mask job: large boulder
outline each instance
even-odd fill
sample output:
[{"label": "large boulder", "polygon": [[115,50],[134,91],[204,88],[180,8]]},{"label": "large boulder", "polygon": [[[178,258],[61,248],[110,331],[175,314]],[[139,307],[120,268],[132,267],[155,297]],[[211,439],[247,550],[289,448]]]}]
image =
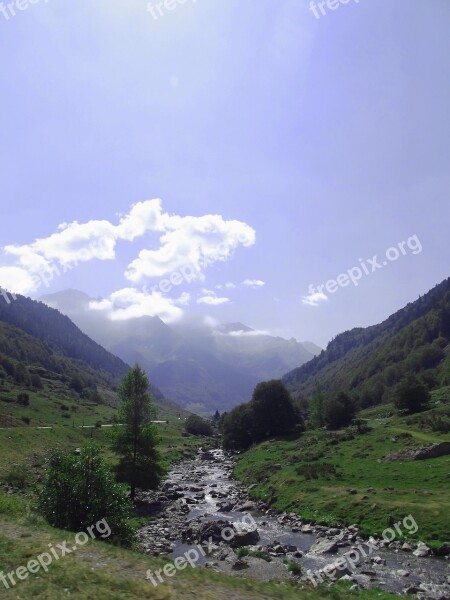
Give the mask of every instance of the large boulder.
[{"label": "large boulder", "polygon": [[398,461],[409,461],[430,459],[448,455],[450,454],[450,442],[443,442],[427,446],[419,446],[412,448],[407,448],[391,454],[385,458],[385,462]]},{"label": "large boulder", "polygon": [[328,539],[322,539],[324,540],[319,540],[313,544],[309,550],[310,553],[318,554],[335,553],[338,549],[336,541]]},{"label": "large boulder", "polygon": [[260,539],[260,536],[257,529],[247,530],[242,529],[234,531],[236,532],[233,538],[230,543],[230,546],[234,548],[239,547],[255,545]]}]

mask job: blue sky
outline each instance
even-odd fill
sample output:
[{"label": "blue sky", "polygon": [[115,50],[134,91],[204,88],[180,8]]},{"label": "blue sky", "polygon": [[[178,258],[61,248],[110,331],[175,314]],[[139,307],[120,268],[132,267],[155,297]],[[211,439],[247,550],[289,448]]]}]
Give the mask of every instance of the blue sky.
[{"label": "blue sky", "polygon": [[[448,276],[450,105],[450,3],[446,0],[351,0],[317,19],[304,0],[188,0],[153,16],[144,0],[40,0],[13,15],[0,13],[1,89],[0,186],[0,284],[32,296],[73,287],[105,300],[93,306],[117,319],[156,313],[169,321],[192,311],[220,321],[241,321],[257,329],[324,345],[335,335],[349,328],[377,323]],[[360,267],[361,279],[337,289],[325,283]],[[60,270],[45,287],[35,278],[51,265]],[[386,250],[408,240],[397,259],[385,260]],[[366,274],[360,263],[377,255],[380,267]],[[171,276],[177,281],[168,292],[161,282]],[[180,279],[173,274],[183,267],[191,276]],[[321,293],[308,287],[323,285]]]}]

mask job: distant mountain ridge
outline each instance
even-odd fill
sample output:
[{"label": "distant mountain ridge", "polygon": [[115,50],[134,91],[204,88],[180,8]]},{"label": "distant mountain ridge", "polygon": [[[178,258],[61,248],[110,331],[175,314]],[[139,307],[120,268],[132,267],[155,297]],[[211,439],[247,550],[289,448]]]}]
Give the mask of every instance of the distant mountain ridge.
[{"label": "distant mountain ridge", "polygon": [[364,407],[392,400],[393,387],[403,378],[413,373],[419,376],[428,388],[450,385],[450,277],[421,297],[395,313],[380,324],[365,328],[356,328],[336,336],[320,354],[306,364],[287,373],[282,379],[300,402],[307,402],[318,384],[325,393],[335,393],[342,391],[352,394],[360,406]]},{"label": "distant mountain ridge", "polygon": [[58,293],[42,296],[40,300],[66,314],[85,332],[93,339],[128,363],[139,362],[146,370],[152,382],[167,396],[188,410],[202,414],[209,414],[217,410],[222,412],[250,399],[253,389],[258,382],[265,379],[279,378],[290,369],[308,361],[314,356],[312,350],[321,351],[311,343],[308,349],[294,339],[288,340],[255,331],[241,323],[226,323],[212,327],[193,317],[168,325],[158,317],[143,317],[122,321],[111,321],[100,311],[90,309],[91,297],[76,290],[66,290]]},{"label": "distant mountain ridge", "polygon": [[[40,366],[58,373],[75,373],[94,384],[113,386],[129,369],[129,364],[108,351],[81,331],[67,316],[45,304],[17,294],[16,300],[8,303],[0,301],[0,352],[9,358]],[[151,391],[155,401],[163,404],[167,403],[162,393],[153,385]]]}]

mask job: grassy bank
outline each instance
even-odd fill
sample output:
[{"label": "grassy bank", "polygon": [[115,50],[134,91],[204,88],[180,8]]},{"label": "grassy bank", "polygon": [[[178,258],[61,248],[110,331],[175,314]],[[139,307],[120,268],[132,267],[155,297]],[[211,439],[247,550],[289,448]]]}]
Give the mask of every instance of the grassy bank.
[{"label": "grassy bank", "polygon": [[450,456],[411,462],[384,462],[385,457],[404,448],[450,440],[449,435],[437,433],[426,425],[432,415],[448,412],[447,405],[439,405],[429,411],[412,417],[402,418],[391,416],[394,411],[388,406],[373,409],[365,415],[372,430],[362,435],[341,435],[323,431],[309,431],[298,439],[271,440],[253,447],[238,458],[235,475],[247,485],[255,484],[251,491],[253,497],[267,501],[278,510],[295,512],[306,520],[332,525],[357,523],[363,535],[381,533],[386,527],[410,514],[414,516],[419,528],[415,537],[437,547],[450,540],[450,503],[448,492]]},{"label": "grassy bank", "polygon": [[[238,577],[229,577],[215,573],[210,570],[186,568],[156,588],[145,578],[147,570],[155,571],[163,568],[168,561],[161,558],[147,557],[136,552],[120,549],[98,541],[91,541],[84,546],[78,547],[77,551],[54,562],[49,566],[48,572],[40,571],[7,590],[0,581],[0,596],[6,600],[33,598],[41,600],[59,600],[63,598],[75,598],[79,600],[126,600],[148,598],[159,600],[174,600],[192,598],[203,600],[258,600],[302,598],[306,600],[358,598],[389,600],[395,596],[374,590],[351,593],[347,586],[337,586],[332,591],[308,588],[299,590],[294,583],[282,582],[260,583]],[[12,501],[7,514],[0,517],[0,572],[9,573],[48,550],[48,544],[55,546],[65,540],[73,540],[73,534],[51,528],[39,523],[30,524],[30,518],[22,513],[23,506]]]}]

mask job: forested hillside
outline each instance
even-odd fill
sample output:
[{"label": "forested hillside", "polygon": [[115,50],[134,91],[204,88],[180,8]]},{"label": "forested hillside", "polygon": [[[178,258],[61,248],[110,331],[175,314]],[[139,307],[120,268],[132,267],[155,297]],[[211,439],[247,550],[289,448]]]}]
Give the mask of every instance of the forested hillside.
[{"label": "forested hillside", "polygon": [[[74,378],[81,380],[82,386],[94,390],[99,386],[114,387],[117,382],[130,368],[126,363],[106,350],[87,336],[66,316],[42,303],[18,295],[16,300],[10,303],[0,302],[0,378],[13,375],[19,364],[30,370],[42,369],[58,375],[68,382]],[[174,403],[166,400],[158,388],[151,384],[150,389],[156,402],[175,407]]]},{"label": "forested hillside", "polygon": [[326,350],[306,364],[288,373],[283,380],[298,401],[305,405],[319,385],[323,393],[349,393],[359,407],[364,408],[393,400],[394,387],[406,377],[414,373],[429,390],[450,384],[450,358],[449,353],[450,331],[450,278],[445,280],[426,294],[397,312],[381,324],[365,328],[358,328],[342,333],[330,342]]},{"label": "forested hillside", "polygon": [[16,300],[10,303],[0,302],[0,321],[14,325],[31,335],[48,344],[48,346],[69,357],[82,360],[95,368],[108,372],[115,377],[120,377],[126,372],[128,367],[125,362],[110,353],[79,330],[77,326],[68,318],[55,309],[50,308],[44,304],[19,295]]}]

